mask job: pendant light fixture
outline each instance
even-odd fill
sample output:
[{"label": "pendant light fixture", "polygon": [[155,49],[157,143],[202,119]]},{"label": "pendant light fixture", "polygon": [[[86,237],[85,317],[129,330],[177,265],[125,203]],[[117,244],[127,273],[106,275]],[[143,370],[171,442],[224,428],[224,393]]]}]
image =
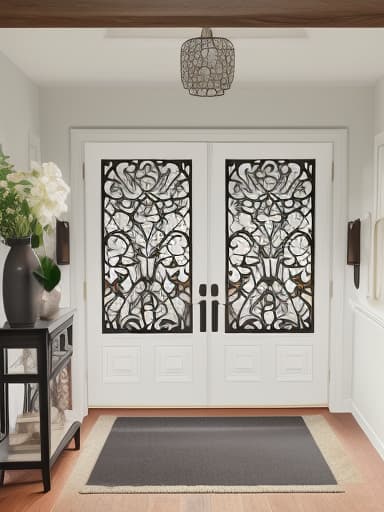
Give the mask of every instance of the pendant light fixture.
[{"label": "pendant light fixture", "polygon": [[184,42],[181,48],[181,80],[184,88],[188,90],[190,94],[194,96],[211,97],[223,95],[225,91],[230,88],[234,78],[235,62],[235,51],[232,42],[225,38],[219,37],[214,37],[210,28],[202,28],[201,37],[192,38]]}]

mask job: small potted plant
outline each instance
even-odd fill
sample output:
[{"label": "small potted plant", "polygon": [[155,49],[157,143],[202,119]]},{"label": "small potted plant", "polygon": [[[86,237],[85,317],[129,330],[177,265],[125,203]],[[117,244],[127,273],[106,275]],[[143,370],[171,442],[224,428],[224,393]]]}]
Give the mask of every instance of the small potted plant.
[{"label": "small potted plant", "polygon": [[43,255],[40,259],[40,269],[33,272],[34,276],[43,288],[40,310],[40,319],[49,320],[54,318],[58,311],[61,297],[61,291],[58,285],[61,278],[61,272],[58,266],[52,258]]}]

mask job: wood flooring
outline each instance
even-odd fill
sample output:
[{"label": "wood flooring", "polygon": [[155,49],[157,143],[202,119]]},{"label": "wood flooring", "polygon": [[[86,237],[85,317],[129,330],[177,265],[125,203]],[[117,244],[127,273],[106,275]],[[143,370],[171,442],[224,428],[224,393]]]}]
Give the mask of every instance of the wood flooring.
[{"label": "wood flooring", "polygon": [[[350,414],[332,414],[326,409],[158,409],[154,410],[132,409],[92,409],[82,425],[82,443],[85,439],[100,413],[124,416],[172,415],[176,416],[203,415],[221,416],[232,415],[298,415],[319,413],[323,415],[334,430],[340,441],[362,474],[362,483],[348,485],[344,494],[269,494],[163,495],[87,495],[86,506],[83,500],[81,508],[74,495],[65,505],[68,512],[232,512],[384,512],[384,463]],[[79,455],[78,452],[68,450],[63,453],[54,466],[52,474],[52,491],[46,494],[42,493],[42,487],[39,471],[10,471],[6,473],[4,487],[0,489],[0,512],[49,512],[60,499],[61,490]]]}]

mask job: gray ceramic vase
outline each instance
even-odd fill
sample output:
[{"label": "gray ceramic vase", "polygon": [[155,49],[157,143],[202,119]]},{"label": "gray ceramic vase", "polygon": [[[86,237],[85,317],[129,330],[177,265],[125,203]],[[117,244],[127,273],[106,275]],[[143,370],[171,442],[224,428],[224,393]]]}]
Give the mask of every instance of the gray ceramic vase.
[{"label": "gray ceramic vase", "polygon": [[11,247],[4,264],[3,281],[3,301],[6,318],[11,327],[33,327],[38,317],[40,307],[42,292],[42,288],[32,273],[40,268],[39,261],[31,246],[31,237],[24,238],[9,239],[5,242]]}]

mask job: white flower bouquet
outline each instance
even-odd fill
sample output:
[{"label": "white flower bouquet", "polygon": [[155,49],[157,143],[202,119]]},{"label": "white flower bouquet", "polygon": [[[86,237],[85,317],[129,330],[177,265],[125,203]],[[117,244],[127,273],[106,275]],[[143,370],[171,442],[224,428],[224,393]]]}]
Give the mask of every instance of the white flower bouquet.
[{"label": "white flower bouquet", "polygon": [[67,199],[70,189],[63,179],[60,169],[52,162],[40,164],[34,162],[30,171],[14,171],[7,158],[0,151],[0,235],[4,240],[32,236],[32,246],[36,248],[43,244],[43,233],[53,231],[57,219],[61,219],[63,214],[67,211]]}]

